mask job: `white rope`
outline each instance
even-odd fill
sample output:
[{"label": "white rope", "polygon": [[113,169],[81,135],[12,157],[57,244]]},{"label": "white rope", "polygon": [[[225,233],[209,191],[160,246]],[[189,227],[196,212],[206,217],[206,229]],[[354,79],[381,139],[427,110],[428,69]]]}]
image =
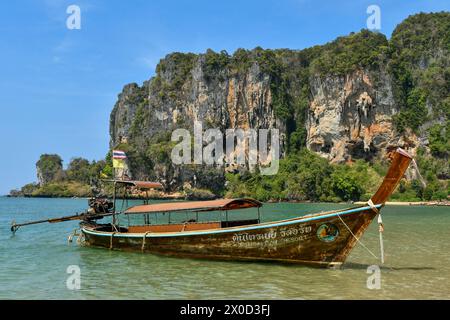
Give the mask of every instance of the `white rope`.
[{"label": "white rope", "polygon": [[85,238],[84,234],[81,230],[80,228],[80,233],[77,238],[77,244],[81,246],[84,245]]},{"label": "white rope", "polygon": [[419,177],[419,179],[421,182],[424,188],[428,187],[427,186],[427,185],[419,170],[418,166],[415,160],[416,159],[412,159],[412,163]]},{"label": "white rope", "polygon": [[381,263],[384,264],[384,247],[383,238],[382,234],[384,230],[383,221],[382,223],[381,213],[379,213],[378,216],[379,233],[380,249],[381,259]]},{"label": "white rope", "polygon": [[110,248],[108,249],[112,250],[113,248],[113,238],[116,233],[117,232],[112,232],[110,239]]},{"label": "white rope", "polygon": [[373,199],[369,199],[368,204],[374,212],[378,214],[378,222],[377,220],[379,227],[379,236],[380,250],[381,264],[384,264],[384,246],[382,233],[384,230],[383,221],[382,223],[381,213],[377,207],[375,205],[372,200]]},{"label": "white rope", "polygon": [[378,209],[373,202],[372,199],[369,199],[369,201],[367,203],[371,208],[373,211],[379,214],[379,210]]},{"label": "white rope", "polygon": [[358,237],[357,238],[349,227],[341,217],[339,213],[337,213],[338,216],[341,221],[345,226],[351,234],[356,240],[359,243],[374,257],[376,258],[374,259],[379,259],[376,255],[361,242]]},{"label": "white rope", "polygon": [[147,231],[147,233],[146,231],[143,237],[143,242],[141,247],[141,251],[144,252],[146,243],[146,239],[147,235],[151,233],[151,231]]}]

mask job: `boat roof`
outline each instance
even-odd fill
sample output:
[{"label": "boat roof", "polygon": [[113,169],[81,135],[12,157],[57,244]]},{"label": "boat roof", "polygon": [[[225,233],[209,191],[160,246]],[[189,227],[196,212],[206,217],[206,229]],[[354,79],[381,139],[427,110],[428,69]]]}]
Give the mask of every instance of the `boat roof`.
[{"label": "boat roof", "polygon": [[133,186],[138,188],[141,189],[159,189],[163,188],[162,184],[158,182],[143,181],[127,180],[104,180],[102,181],[112,182],[129,186]]},{"label": "boat roof", "polygon": [[242,198],[240,199],[223,199],[204,201],[176,202],[151,204],[134,206],[127,209],[124,213],[127,214],[152,213],[182,211],[195,211],[199,212],[206,211],[218,211],[233,210],[257,207],[261,207],[262,203],[254,199],[248,198]]}]

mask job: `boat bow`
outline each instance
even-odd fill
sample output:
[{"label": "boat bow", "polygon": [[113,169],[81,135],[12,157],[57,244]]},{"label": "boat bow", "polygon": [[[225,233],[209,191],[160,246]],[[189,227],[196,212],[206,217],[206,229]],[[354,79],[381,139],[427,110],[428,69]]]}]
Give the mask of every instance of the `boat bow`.
[{"label": "boat bow", "polygon": [[372,197],[369,202],[370,206],[379,204],[383,205],[389,198],[403,177],[412,160],[413,160],[412,156],[402,149],[398,148],[392,155],[392,160],[391,165],[382,183],[376,193]]}]

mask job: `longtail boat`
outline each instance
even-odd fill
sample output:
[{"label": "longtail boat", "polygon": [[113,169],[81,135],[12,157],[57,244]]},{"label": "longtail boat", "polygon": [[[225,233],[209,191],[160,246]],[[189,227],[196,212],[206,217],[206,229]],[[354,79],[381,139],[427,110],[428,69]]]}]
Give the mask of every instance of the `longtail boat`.
[{"label": "longtail boat", "polygon": [[[115,195],[113,205],[97,208],[94,212],[73,216],[69,220],[80,219],[81,234],[86,245],[111,249],[124,250],[179,257],[227,260],[254,261],[268,261],[301,264],[320,267],[334,267],[342,265],[372,221],[377,217],[382,232],[382,224],[380,211],[402,178],[412,159],[408,153],[398,148],[391,156],[392,163],[380,187],[366,205],[320,213],[305,215],[290,219],[268,222],[261,222],[260,212],[261,202],[253,199],[224,199],[204,201],[157,203],[132,206],[119,213],[115,208]],[[249,208],[257,208],[258,216],[252,219],[230,219],[229,212]],[[161,187],[158,183],[127,181],[114,181],[116,191],[116,185],[132,186],[144,189]],[[213,211],[220,213],[220,219],[200,221],[199,217]],[[96,221],[106,216],[113,216],[112,223],[100,224]],[[170,217],[184,215],[191,219],[175,222]],[[143,218],[143,223],[133,224],[129,223],[138,216]],[[128,218],[129,224],[125,226],[120,221],[119,216]],[[11,230],[15,231],[22,225],[14,224]]]}]

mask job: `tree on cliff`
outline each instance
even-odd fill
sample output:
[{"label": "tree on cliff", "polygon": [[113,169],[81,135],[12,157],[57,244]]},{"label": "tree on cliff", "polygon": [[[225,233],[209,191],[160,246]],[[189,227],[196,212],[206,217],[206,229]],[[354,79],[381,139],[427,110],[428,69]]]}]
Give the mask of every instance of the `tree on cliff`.
[{"label": "tree on cliff", "polygon": [[67,170],[66,169],[67,178],[70,180],[77,181],[79,182],[88,184],[90,181],[90,162],[87,160],[83,158],[73,158],[69,164]]}]

